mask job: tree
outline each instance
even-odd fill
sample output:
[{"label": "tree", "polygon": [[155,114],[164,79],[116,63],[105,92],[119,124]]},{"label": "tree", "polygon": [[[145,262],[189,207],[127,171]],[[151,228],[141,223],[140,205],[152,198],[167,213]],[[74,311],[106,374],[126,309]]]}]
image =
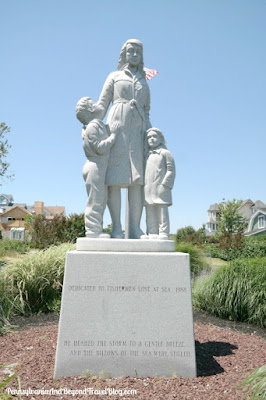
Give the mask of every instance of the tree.
[{"label": "tree", "polygon": [[10,128],[3,122],[1,123],[0,124],[0,177],[2,177],[2,179],[5,175],[8,179],[12,177],[12,175],[6,175],[7,171],[8,168],[10,164],[6,162],[6,158],[8,154],[8,152],[11,146],[8,142],[8,139],[6,139],[6,135],[10,132]]},{"label": "tree", "polygon": [[239,234],[243,234],[247,226],[247,223],[243,217],[239,212],[239,208],[242,202],[241,200],[232,199],[234,200],[226,203],[220,203],[219,207],[218,227],[217,232],[218,236],[229,233],[229,234],[234,235]]},{"label": "tree", "polygon": [[186,226],[186,227],[178,229],[176,235],[176,242],[178,243],[183,242],[187,242],[195,244],[200,245],[206,241],[205,228],[204,226],[198,230],[197,231],[191,226]]},{"label": "tree", "polygon": [[61,243],[68,242],[75,242],[78,237],[84,237],[85,233],[84,214],[72,214],[68,217],[60,215],[56,215],[52,220],[48,220],[43,214],[39,214],[37,215],[27,215],[25,219],[25,224],[28,229],[29,227],[29,234],[31,238],[31,242],[32,246],[36,248],[43,249],[48,247],[52,245],[57,245]]},{"label": "tree", "polygon": [[221,203],[219,207],[218,228],[215,236],[218,240],[221,248],[225,251],[228,260],[229,260],[235,257],[235,253],[243,246],[243,235],[247,225],[245,218],[239,213],[239,208],[242,202],[243,201],[234,199],[225,203]]}]

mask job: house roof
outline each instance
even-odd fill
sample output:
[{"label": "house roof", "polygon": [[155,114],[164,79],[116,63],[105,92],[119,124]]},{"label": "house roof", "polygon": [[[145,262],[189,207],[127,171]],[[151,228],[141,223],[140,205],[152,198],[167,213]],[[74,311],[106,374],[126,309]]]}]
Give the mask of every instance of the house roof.
[{"label": "house roof", "polygon": [[217,203],[215,203],[211,205],[210,206],[208,210],[209,211],[219,211],[219,204]]},{"label": "house roof", "polygon": [[265,205],[262,201],[258,200],[253,204],[252,208],[261,209],[266,209],[266,203]]},{"label": "house roof", "polygon": [[50,214],[55,215],[64,215],[65,213],[65,207],[63,206],[44,206],[44,209],[48,211]]},{"label": "house roof", "polygon": [[8,198],[8,199],[13,201],[13,196],[10,194],[2,194],[4,193],[0,194],[0,197],[3,196],[7,198]]},{"label": "house roof", "polygon": [[26,214],[30,214],[30,212],[26,209],[25,208],[20,206],[21,205],[14,205],[10,207],[7,207],[6,211],[2,214],[1,215],[1,216],[5,216],[7,214],[12,210],[16,208],[18,208],[24,212]]},{"label": "house roof", "polygon": [[[266,211],[261,210],[257,210],[252,216],[250,219],[247,231],[247,233],[253,232],[255,231],[252,231],[253,222],[256,217],[261,214],[265,215],[266,217]],[[262,231],[260,230],[262,229],[258,230],[258,231]]]},{"label": "house roof", "polygon": [[251,231],[246,232],[245,231],[244,236],[251,236],[259,234],[266,233],[266,228],[262,228],[264,229],[258,229]]},{"label": "house roof", "polygon": [[244,200],[239,207],[240,208],[247,204],[251,204],[254,205],[254,202],[250,199],[246,199],[248,200]]}]

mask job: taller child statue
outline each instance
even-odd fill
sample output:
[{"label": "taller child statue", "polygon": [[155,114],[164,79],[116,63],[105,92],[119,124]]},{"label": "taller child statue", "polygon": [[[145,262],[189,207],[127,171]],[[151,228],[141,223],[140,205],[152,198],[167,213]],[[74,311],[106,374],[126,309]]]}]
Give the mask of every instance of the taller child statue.
[{"label": "taller child statue", "polygon": [[107,123],[111,128],[114,122],[118,122],[120,127],[120,133],[111,149],[108,167],[106,177],[106,183],[108,186],[108,206],[112,220],[112,224],[113,228],[111,236],[114,238],[123,238],[121,222],[121,188],[128,188],[129,212],[129,238],[139,238],[143,233],[140,228],[140,222],[143,206],[144,164],[144,153],[145,131],[152,126],[149,119],[150,99],[150,93],[143,69],[143,50],[142,43],[138,40],[134,39],[130,39],[123,46],[121,50],[117,71],[112,72],[107,78],[99,98],[97,105],[102,114],[103,119],[111,102],[112,105],[107,118]]}]

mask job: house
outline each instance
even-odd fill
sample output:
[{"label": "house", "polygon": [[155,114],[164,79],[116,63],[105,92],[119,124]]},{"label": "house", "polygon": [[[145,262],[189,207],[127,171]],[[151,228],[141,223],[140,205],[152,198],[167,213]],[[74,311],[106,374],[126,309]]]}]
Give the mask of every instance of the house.
[{"label": "house", "polygon": [[1,194],[0,197],[0,229],[3,239],[10,240],[24,240],[26,236],[27,227],[25,227],[25,217],[28,215],[32,215],[43,214],[49,220],[53,219],[57,215],[65,215],[65,207],[61,206],[45,206],[42,201],[35,201],[34,206],[29,206],[25,204],[15,203],[13,198],[11,195]]},{"label": "house", "polygon": [[[206,235],[209,236],[215,235],[214,234],[218,227],[219,209],[219,204],[217,203],[213,203],[215,204],[211,204],[207,212],[208,212],[208,220],[205,226]],[[223,202],[223,204],[227,204],[225,203]]]},{"label": "house", "polygon": [[266,204],[259,200],[258,199],[255,203],[251,204],[253,202],[250,200],[245,201],[247,202],[243,202],[239,209],[239,211],[242,215],[246,217],[248,224],[247,230],[245,232],[245,236],[249,236],[261,234],[266,233]]},{"label": "house", "polygon": [[[239,212],[247,222],[248,226],[244,234],[245,236],[249,236],[261,234],[266,233],[266,204],[259,200],[255,202],[249,199],[242,202],[238,210]],[[218,227],[219,211],[219,206],[220,205],[216,203],[209,206],[208,212],[208,220],[205,226],[206,234],[208,236],[213,236]],[[227,204],[223,202],[219,204]]]}]

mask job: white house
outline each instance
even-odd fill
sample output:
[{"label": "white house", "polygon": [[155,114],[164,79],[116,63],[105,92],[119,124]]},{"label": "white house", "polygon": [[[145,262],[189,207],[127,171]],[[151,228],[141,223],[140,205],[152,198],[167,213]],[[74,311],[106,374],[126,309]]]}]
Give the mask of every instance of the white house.
[{"label": "white house", "polygon": [[[238,210],[239,212],[247,222],[248,226],[244,234],[245,236],[249,236],[261,234],[266,233],[266,204],[259,200],[255,202],[249,199],[242,202]],[[219,204],[215,203],[210,206],[208,210],[208,220],[205,226],[207,236],[213,236],[218,227],[219,211]],[[227,205],[224,201],[222,204]]]}]

